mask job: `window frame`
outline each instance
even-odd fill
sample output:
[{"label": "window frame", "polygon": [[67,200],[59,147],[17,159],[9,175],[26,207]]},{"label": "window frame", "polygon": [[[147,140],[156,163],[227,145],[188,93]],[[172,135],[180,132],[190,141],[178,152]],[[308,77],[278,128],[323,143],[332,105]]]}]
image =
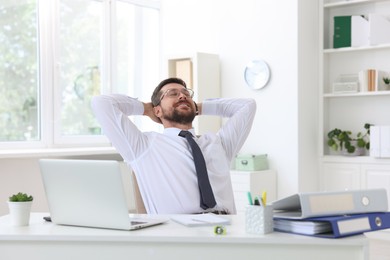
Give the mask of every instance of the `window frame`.
[{"label": "window frame", "polygon": [[[61,110],[61,99],[62,91],[59,87],[59,82],[60,64],[55,63],[59,57],[59,13],[60,0],[37,0],[38,25],[38,34],[39,66],[38,105],[39,103],[38,117],[40,128],[40,140],[34,141],[4,142],[0,142],[0,156],[8,153],[4,149],[37,149],[37,151],[53,149],[60,149],[89,147],[112,147],[107,138],[103,135],[61,136],[61,121],[55,119],[59,117]],[[102,18],[103,22],[101,40],[102,38],[102,64],[101,93],[110,93],[116,90],[114,88],[116,81],[115,75],[116,51],[112,46],[115,46],[115,37],[111,37],[115,32],[115,25],[116,3],[123,2],[135,5],[141,7],[145,7],[160,10],[160,0],[90,0],[93,1],[100,1],[103,5],[103,11]],[[161,73],[161,50],[159,56],[159,70]],[[8,150],[11,155],[13,150]],[[159,27],[159,39],[161,37]],[[143,44],[137,44],[139,47]],[[103,154],[106,150],[102,150]],[[106,151],[111,151],[111,148]]]}]

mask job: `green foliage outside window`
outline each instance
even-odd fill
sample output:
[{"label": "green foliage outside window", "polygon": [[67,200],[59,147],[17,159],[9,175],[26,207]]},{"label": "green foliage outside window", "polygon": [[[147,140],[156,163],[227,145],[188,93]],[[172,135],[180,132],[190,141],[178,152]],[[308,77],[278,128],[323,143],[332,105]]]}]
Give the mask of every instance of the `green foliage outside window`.
[{"label": "green foliage outside window", "polygon": [[37,119],[38,73],[37,27],[37,13],[35,0],[27,0],[19,1],[4,0],[0,2],[0,106],[0,141],[8,141],[35,140],[39,139],[39,132]]}]

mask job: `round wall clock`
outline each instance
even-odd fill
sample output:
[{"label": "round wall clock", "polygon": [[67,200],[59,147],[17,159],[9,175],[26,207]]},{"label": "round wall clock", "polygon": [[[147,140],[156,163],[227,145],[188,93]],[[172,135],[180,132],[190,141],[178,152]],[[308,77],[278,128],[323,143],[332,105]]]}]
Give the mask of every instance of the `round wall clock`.
[{"label": "round wall clock", "polygon": [[266,86],[269,80],[270,76],[270,70],[268,65],[265,61],[261,60],[253,60],[247,65],[245,69],[244,76],[246,82],[249,87],[253,89],[260,89]]}]

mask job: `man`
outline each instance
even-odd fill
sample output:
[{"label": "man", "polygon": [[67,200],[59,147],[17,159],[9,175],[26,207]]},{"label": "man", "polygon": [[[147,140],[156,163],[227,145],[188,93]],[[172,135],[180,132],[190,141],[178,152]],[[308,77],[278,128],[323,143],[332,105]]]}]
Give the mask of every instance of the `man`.
[{"label": "man", "polygon": [[[230,165],[232,160],[241,148],[249,133],[254,117],[257,105],[253,99],[229,99],[223,98],[206,100],[202,103],[197,104],[192,100],[193,94],[192,90],[187,89],[185,82],[177,78],[168,78],[160,83],[153,92],[152,102],[145,103],[124,95],[115,94],[96,96],[92,101],[92,107],[99,122],[105,134],[126,162],[134,170],[146,210],[150,214],[171,214],[212,212],[223,214],[236,214],[230,175]],[[206,209],[199,204],[201,198],[193,156],[187,140],[179,135],[182,130],[187,130],[192,133],[204,156],[209,180],[215,200],[216,205]],[[221,116],[230,118],[217,133],[207,133],[197,139],[191,123],[197,114]],[[145,115],[164,126],[164,133],[150,132],[142,132],[127,118],[131,115]]]}]

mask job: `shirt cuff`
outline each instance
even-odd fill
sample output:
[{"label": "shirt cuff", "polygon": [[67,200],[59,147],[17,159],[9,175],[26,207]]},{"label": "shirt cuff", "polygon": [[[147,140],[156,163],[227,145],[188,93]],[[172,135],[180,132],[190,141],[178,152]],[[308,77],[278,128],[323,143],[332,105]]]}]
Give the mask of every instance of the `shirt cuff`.
[{"label": "shirt cuff", "polygon": [[144,104],[142,102],[135,98],[129,97],[132,101],[133,107],[133,114],[136,115],[143,115],[144,113]]},{"label": "shirt cuff", "polygon": [[205,99],[202,103],[202,115],[216,115],[217,113],[217,108],[219,103],[215,101],[217,101],[221,99],[219,98],[216,98],[212,99]]}]

